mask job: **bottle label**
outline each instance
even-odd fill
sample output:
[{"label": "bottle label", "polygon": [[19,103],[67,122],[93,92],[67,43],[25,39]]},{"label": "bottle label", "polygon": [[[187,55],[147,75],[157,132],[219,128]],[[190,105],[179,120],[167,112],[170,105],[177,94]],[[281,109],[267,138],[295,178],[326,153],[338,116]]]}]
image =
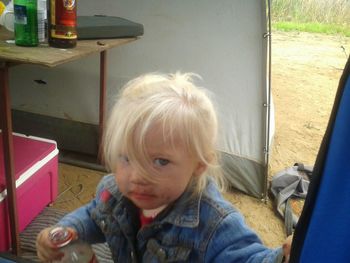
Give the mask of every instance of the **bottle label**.
[{"label": "bottle label", "polygon": [[77,39],[77,33],[75,27],[70,27],[58,25],[52,25],[51,28],[51,37],[62,39],[69,39],[67,40],[73,39]]},{"label": "bottle label", "polygon": [[69,10],[73,10],[75,6],[75,0],[63,0],[63,5],[65,9]]},{"label": "bottle label", "polygon": [[27,10],[26,6],[18,5],[14,5],[14,12],[15,16],[14,23],[17,24],[26,25],[27,23]]},{"label": "bottle label", "polygon": [[59,1],[51,0],[51,18],[50,33],[50,37],[60,39],[73,40],[77,39],[76,22],[76,13],[75,4],[76,4],[75,0],[65,0]]},{"label": "bottle label", "polygon": [[46,37],[46,10],[42,9],[38,9],[37,12],[38,30],[38,36],[39,42],[44,42]]}]

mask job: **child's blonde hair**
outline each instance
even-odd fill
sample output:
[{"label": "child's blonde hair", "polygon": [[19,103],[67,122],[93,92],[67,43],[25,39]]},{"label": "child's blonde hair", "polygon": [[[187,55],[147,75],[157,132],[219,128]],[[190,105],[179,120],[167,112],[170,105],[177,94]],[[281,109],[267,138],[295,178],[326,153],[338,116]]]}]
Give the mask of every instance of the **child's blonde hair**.
[{"label": "child's blonde hair", "polygon": [[116,103],[112,109],[105,131],[103,147],[104,161],[108,169],[115,172],[120,154],[127,154],[128,158],[134,162],[142,172],[141,174],[148,180],[154,181],[147,172],[150,158],[147,154],[145,147],[145,137],[148,131],[156,125],[163,128],[163,139],[171,142],[169,148],[174,142],[174,137],[179,138],[189,153],[207,166],[206,171],[200,176],[193,176],[194,192],[199,193],[204,189],[210,174],[221,188],[223,184],[217,158],[216,144],[218,127],[217,117],[213,104],[204,89],[195,86],[192,80],[195,74],[189,73],[182,74],[178,73],[166,75],[153,73],[141,76],[127,83],[118,95]]}]

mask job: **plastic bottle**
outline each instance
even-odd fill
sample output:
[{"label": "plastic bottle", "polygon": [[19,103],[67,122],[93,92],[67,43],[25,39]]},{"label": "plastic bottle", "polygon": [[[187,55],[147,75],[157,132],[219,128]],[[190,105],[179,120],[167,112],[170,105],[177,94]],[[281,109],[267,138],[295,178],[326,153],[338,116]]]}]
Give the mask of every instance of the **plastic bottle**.
[{"label": "plastic bottle", "polygon": [[67,228],[63,227],[54,227],[50,232],[49,236],[51,241],[64,255],[59,261],[54,261],[52,262],[69,263],[98,263],[95,255],[90,245],[76,238],[75,234]]},{"label": "plastic bottle", "polygon": [[41,43],[46,42],[47,38],[47,1],[45,0],[37,0],[37,10],[38,28],[38,39],[39,43]]},{"label": "plastic bottle", "polygon": [[38,39],[37,16],[37,0],[14,0],[14,13],[15,21],[14,19],[15,42],[16,45],[25,46],[38,46]]},{"label": "plastic bottle", "polygon": [[7,5],[5,6],[3,2],[0,2],[0,24],[6,28],[8,30],[13,32],[14,30],[14,15],[13,4],[13,0],[9,1]]},{"label": "plastic bottle", "polygon": [[76,0],[49,0],[49,33],[48,37],[49,45],[53,47],[64,48],[71,48],[75,47],[77,43],[76,16]]}]

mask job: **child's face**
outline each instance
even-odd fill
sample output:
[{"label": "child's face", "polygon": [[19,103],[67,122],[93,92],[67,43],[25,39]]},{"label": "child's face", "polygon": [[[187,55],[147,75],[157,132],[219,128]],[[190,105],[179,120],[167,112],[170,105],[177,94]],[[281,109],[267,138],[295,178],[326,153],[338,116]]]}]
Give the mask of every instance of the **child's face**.
[{"label": "child's face", "polygon": [[156,182],[145,181],[144,177],[140,176],[140,172],[133,163],[133,160],[129,160],[128,156],[124,155],[120,156],[117,166],[115,178],[118,186],[123,195],[130,199],[136,206],[142,209],[155,209],[162,206],[166,206],[177,199],[185,190],[192,176],[200,176],[205,169],[205,165],[200,162],[188,153],[183,145],[179,140],[175,140],[174,147],[170,146],[170,142],[164,141],[162,131],[156,127],[145,136],[146,150],[152,160],[151,165],[158,173],[150,172],[149,176],[156,178]]}]

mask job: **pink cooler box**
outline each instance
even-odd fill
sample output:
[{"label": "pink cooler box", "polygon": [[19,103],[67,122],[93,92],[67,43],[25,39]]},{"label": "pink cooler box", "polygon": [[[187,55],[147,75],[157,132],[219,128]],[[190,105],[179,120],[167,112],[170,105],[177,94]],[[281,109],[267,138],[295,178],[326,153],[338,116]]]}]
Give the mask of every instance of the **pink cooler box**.
[{"label": "pink cooler box", "polygon": [[[15,176],[16,180],[17,196],[17,202],[19,229],[21,231],[49,204],[53,202],[57,196],[58,186],[58,152],[56,142],[51,140],[18,134],[13,134]],[[5,179],[4,160],[2,136],[0,131],[0,251],[7,251],[10,247],[10,239],[7,195]]]}]

